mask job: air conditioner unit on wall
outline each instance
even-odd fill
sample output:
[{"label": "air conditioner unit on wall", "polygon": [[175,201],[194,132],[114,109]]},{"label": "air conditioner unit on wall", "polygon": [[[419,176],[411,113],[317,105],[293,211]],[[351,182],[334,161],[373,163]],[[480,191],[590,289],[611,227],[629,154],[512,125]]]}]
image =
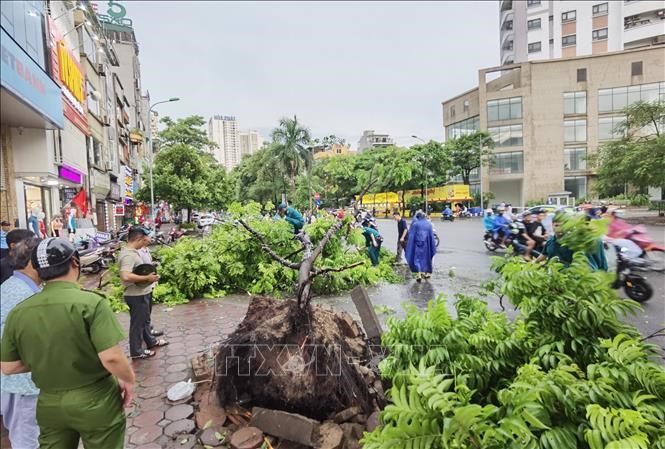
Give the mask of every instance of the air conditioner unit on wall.
[{"label": "air conditioner unit on wall", "polygon": [[113,170],[113,167],[111,162],[109,161],[105,161],[104,166],[104,167],[106,171],[110,171]]},{"label": "air conditioner unit on wall", "polygon": [[99,74],[101,76],[106,76],[106,73],[104,69],[104,65],[102,64],[97,64],[96,66],[96,70]]}]

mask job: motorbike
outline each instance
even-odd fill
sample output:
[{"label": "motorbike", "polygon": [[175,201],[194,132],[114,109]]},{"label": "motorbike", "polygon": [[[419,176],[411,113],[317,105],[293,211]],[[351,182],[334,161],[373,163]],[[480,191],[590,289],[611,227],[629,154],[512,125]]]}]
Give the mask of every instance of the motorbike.
[{"label": "motorbike", "polygon": [[440,239],[438,235],[438,234],[434,228],[433,227],[433,231],[435,243],[436,248],[438,248],[440,243]]},{"label": "motorbike", "polygon": [[[493,231],[486,230],[483,239],[484,244],[487,250],[494,253],[497,249],[501,249],[501,243],[499,239],[494,239],[493,235]],[[509,235],[505,238],[504,243],[505,249],[512,245],[513,240],[519,232],[514,222],[510,226],[510,231]]]},{"label": "motorbike", "polygon": [[168,242],[171,243],[175,242],[177,240],[184,235],[185,235],[185,231],[174,226],[175,227],[172,227],[168,235]]},{"label": "motorbike", "polygon": [[614,239],[626,239],[632,241],[641,248],[643,252],[640,257],[649,261],[650,269],[659,272],[665,271],[665,246],[656,244],[647,233],[647,229],[642,225],[638,225],[634,226],[626,222],[622,219],[618,217],[614,217],[608,228],[607,237]]},{"label": "motorbike", "polygon": [[79,252],[80,262],[80,269],[81,273],[85,273],[96,274],[100,272],[103,268],[102,257],[102,249],[98,248],[96,249],[89,249],[83,250]]},{"label": "motorbike", "polygon": [[616,279],[612,285],[612,288],[619,289],[623,287],[624,291],[628,297],[638,302],[644,302],[650,299],[653,294],[653,289],[649,284],[646,278],[634,271],[649,271],[651,263],[646,259],[638,257],[630,257],[635,255],[630,253],[627,248],[613,242],[617,255]]},{"label": "motorbike", "polygon": [[441,219],[441,221],[447,221],[454,222],[455,218],[454,215],[450,214],[451,215],[446,215],[442,214]]}]

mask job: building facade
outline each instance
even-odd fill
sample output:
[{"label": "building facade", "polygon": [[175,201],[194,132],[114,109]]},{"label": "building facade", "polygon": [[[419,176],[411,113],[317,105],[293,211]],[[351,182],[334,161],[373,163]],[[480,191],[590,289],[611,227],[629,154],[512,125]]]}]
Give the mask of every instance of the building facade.
[{"label": "building facade", "polygon": [[[665,100],[665,45],[577,58],[524,62],[508,68],[504,66],[479,70],[479,87],[442,102],[446,140],[481,129],[489,131],[495,142],[491,164],[483,169],[483,191],[493,191],[497,201],[508,201],[516,205],[524,205],[530,201],[545,200],[556,193],[570,192],[570,196],[577,199],[593,197],[594,172],[587,166],[587,155],[595,153],[599,146],[617,137],[614,126],[625,118],[621,112],[627,105],[639,100],[651,101],[659,99]],[[470,179],[478,187],[479,177]]]},{"label": "building facade", "polygon": [[223,165],[229,172],[240,163],[241,157],[238,123],[234,116],[226,116],[216,115],[209,119],[208,128],[208,138],[218,146],[212,150],[212,153],[219,164]]},{"label": "building facade", "polygon": [[361,152],[369,148],[379,148],[386,147],[394,145],[393,139],[387,134],[378,134],[373,130],[365,130],[362,135],[358,142],[357,152]]},{"label": "building facade", "polygon": [[335,143],[328,147],[324,147],[319,150],[321,151],[315,151],[313,156],[315,160],[325,159],[336,156],[346,155],[353,154],[348,144]]},{"label": "building facade", "polygon": [[606,53],[665,43],[665,1],[607,1],[501,0],[499,4],[500,50],[502,64],[557,58],[565,58]]},{"label": "building facade", "polygon": [[[131,158],[131,130],[143,128],[138,119],[133,125],[129,117],[140,117],[140,106],[133,105],[130,100],[140,87],[140,74],[121,82],[118,74],[129,61],[119,61],[114,40],[109,38],[103,19],[126,22],[124,15],[113,17],[98,15],[89,1],[17,1],[2,3],[2,157],[1,214],[3,219],[25,228],[30,214],[42,214],[47,229],[53,216],[60,215],[66,220],[73,207],[71,200],[81,190],[85,190],[87,215],[83,216],[81,208],[76,213],[81,227],[95,227],[99,230],[112,230],[122,222],[122,215],[114,205],[125,203],[135,192],[134,174],[130,175],[131,189],[123,189],[127,172],[121,163],[124,159],[131,172],[142,165],[141,161]],[[15,58],[4,58],[10,52]],[[139,141],[133,149],[142,146]]]},{"label": "building facade", "polygon": [[240,156],[238,163],[240,163],[240,161],[245,155],[249,155],[254,153],[258,151],[263,145],[264,139],[257,131],[253,130],[249,130],[245,131],[242,131],[238,133],[239,140]]}]

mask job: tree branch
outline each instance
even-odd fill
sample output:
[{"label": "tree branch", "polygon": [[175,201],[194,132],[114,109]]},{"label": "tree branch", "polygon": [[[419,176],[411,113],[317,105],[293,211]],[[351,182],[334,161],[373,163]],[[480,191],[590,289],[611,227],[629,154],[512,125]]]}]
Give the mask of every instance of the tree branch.
[{"label": "tree branch", "polygon": [[322,251],[325,246],[336,232],[342,227],[343,223],[341,220],[339,220],[331,226],[319,243],[312,253],[309,259],[313,265],[316,260],[320,255]]},{"label": "tree branch", "polygon": [[318,276],[321,275],[332,272],[341,272],[364,264],[366,262],[362,261],[359,261],[352,264],[337,268],[328,267],[324,268],[317,269],[312,275],[312,277]]},{"label": "tree branch", "polygon": [[262,249],[268,253],[274,260],[287,267],[298,270],[300,267],[301,263],[295,263],[285,259],[277,254],[270,246],[263,236],[255,230],[242,220],[237,220],[241,225],[256,238],[260,241],[262,245]]}]

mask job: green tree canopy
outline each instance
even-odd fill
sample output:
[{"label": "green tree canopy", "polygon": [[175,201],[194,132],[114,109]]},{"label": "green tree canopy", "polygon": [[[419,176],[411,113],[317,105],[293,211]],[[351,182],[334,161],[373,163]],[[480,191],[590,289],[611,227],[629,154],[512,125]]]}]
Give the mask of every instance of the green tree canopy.
[{"label": "green tree canopy", "polygon": [[216,144],[208,139],[206,131],[200,128],[205,125],[205,121],[202,116],[195,115],[173,121],[170,117],[161,118],[161,122],[167,127],[159,133],[158,137],[161,147],[167,147],[179,144],[190,146],[198,150],[203,150],[207,147],[216,147]]},{"label": "green tree canopy", "polygon": [[273,153],[283,168],[287,178],[293,187],[296,177],[304,167],[306,169],[311,166],[312,156],[309,148],[311,144],[311,135],[309,129],[303,126],[298,120],[295,115],[293,119],[284,117],[280,121],[278,127],[273,130],[272,134],[272,138],[274,145],[271,146]]},{"label": "green tree canopy", "polygon": [[470,173],[481,166],[481,160],[485,160],[491,153],[492,148],[494,148],[494,142],[490,136],[486,131],[478,131],[473,133],[464,135],[454,139],[449,140],[445,143],[444,150],[447,159],[450,166],[450,176],[454,176],[461,175],[464,184],[469,184],[470,177]]},{"label": "green tree canopy", "polygon": [[665,187],[665,135],[663,131],[665,127],[665,101],[637,102],[625,108],[626,119],[618,125],[616,131],[621,132],[622,138],[608,143],[600,147],[597,153],[589,158],[592,164],[597,170],[597,182],[595,188],[600,196],[607,195],[618,187],[628,184],[641,189],[649,187]]}]

